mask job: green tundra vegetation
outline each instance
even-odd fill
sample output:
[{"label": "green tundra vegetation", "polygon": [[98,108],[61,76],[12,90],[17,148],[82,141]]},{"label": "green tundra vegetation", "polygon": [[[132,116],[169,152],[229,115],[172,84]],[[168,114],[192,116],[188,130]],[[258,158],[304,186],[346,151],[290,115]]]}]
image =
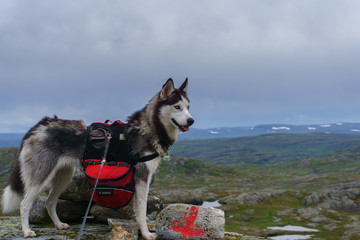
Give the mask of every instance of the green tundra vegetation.
[{"label": "green tundra vegetation", "polygon": [[[226,215],[226,230],[245,234],[263,236],[270,236],[287,233],[269,229],[269,227],[292,225],[306,227],[319,230],[318,232],[307,233],[318,239],[359,239],[360,225],[360,136],[354,135],[320,134],[272,134],[253,137],[246,137],[227,139],[190,140],[178,142],[171,151],[171,160],[162,162],[157,172],[154,183],[151,187],[151,194],[158,196],[166,203],[182,202],[195,204],[199,204],[203,201],[217,201],[221,204],[219,208],[224,210]],[[16,156],[18,148],[1,148],[0,153],[0,187],[4,187],[6,180],[10,174],[11,162]]]}]

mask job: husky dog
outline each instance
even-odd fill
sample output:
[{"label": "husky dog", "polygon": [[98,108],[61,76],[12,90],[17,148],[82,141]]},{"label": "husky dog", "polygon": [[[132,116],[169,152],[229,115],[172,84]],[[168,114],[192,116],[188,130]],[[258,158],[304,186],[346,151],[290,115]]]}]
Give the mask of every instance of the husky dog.
[{"label": "husky dog", "polygon": [[[38,123],[24,136],[18,156],[14,163],[8,186],[5,188],[2,200],[3,212],[8,213],[20,208],[22,230],[25,238],[37,236],[29,227],[29,213],[36,198],[44,188],[49,187],[50,191],[46,203],[48,213],[57,229],[66,229],[70,226],[60,221],[56,212],[56,207],[59,195],[64,191],[71,180],[75,167],[80,166],[80,161],[85,148],[86,126],[82,120],[65,120],[55,117],[53,118],[45,117]],[[170,78],[163,86],[160,92],[153,97],[145,107],[128,118],[128,126],[125,134],[135,154],[138,153],[142,157],[150,154],[157,153],[161,156],[167,153],[181,132],[186,132],[194,122],[189,110],[189,100],[187,96],[188,79],[176,90],[173,82]],[[157,238],[157,234],[149,232],[146,221],[146,208],[150,182],[160,161],[160,156],[150,161],[137,164],[135,174],[135,194],[132,200],[137,222],[140,228],[142,235],[145,239],[152,240]]]}]

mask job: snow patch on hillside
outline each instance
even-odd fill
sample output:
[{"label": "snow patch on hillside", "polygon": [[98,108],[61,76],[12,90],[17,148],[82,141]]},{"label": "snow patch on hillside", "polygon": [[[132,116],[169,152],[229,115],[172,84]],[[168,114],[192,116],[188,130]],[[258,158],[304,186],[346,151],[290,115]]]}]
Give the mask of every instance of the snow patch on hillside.
[{"label": "snow patch on hillside", "polygon": [[220,132],[209,130],[209,133],[214,134],[219,134]]},{"label": "snow patch on hillside", "polygon": [[279,130],[285,130],[290,131],[291,129],[291,128],[283,126],[284,127],[272,127],[272,130],[276,130],[274,131]]}]

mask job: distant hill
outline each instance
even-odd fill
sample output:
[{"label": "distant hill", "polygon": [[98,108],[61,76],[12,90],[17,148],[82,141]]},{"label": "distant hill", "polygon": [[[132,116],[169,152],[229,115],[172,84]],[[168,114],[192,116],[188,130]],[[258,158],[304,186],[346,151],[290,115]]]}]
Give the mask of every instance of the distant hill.
[{"label": "distant hill", "polygon": [[336,150],[344,150],[360,146],[360,135],[340,134],[313,133],[301,134],[290,134],[281,133],[277,134],[272,134],[234,138],[226,138],[212,139],[194,140],[178,141],[171,150],[171,154],[177,156],[189,157],[200,160],[206,163],[222,165],[261,164],[273,164],[289,162],[311,158],[317,158],[327,155]]},{"label": "distant hill", "polygon": [[23,136],[24,138],[25,133],[0,133],[0,147],[19,147],[21,143]]},{"label": "distant hill", "polygon": [[180,139],[184,140],[187,139],[198,139],[221,138],[235,137],[248,136],[255,136],[264,134],[279,133],[326,133],[349,134],[360,134],[360,123],[344,123],[340,123],[323,124],[301,125],[277,124],[267,124],[259,125],[252,127],[226,127],[203,129],[190,129],[190,131],[184,134],[181,134]]},{"label": "distant hill", "polygon": [[[302,125],[276,124],[267,124],[259,125],[252,127],[225,127],[204,129],[192,128],[187,132],[183,134],[181,134],[179,140],[200,139],[223,138],[230,138],[248,136],[256,136],[265,134],[282,133],[330,133],[343,134],[360,135],[360,123],[344,123],[338,123],[324,124]],[[0,147],[16,147],[20,146],[23,137],[26,133],[0,133]]]}]

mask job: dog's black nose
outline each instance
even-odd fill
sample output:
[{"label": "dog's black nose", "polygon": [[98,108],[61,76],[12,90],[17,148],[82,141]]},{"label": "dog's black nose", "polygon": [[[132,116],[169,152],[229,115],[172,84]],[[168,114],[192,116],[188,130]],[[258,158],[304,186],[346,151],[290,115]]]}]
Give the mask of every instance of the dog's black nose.
[{"label": "dog's black nose", "polygon": [[188,118],[190,119],[187,119],[188,126],[190,126],[194,123],[194,119],[192,118]]}]

